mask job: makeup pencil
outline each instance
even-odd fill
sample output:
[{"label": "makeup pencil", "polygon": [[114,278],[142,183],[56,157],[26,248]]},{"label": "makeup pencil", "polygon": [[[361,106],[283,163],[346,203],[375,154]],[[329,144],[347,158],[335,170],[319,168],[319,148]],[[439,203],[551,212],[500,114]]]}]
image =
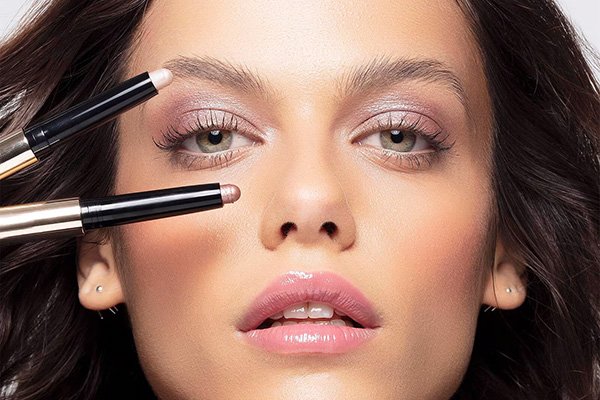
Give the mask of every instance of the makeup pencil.
[{"label": "makeup pencil", "polygon": [[89,230],[143,221],[220,208],[239,199],[241,190],[235,185],[221,185],[217,183],[206,184],[124,194],[96,199],[83,200],[72,198],[4,207],[0,208],[0,244],[79,236],[83,235]]},{"label": "makeup pencil", "polygon": [[50,119],[16,131],[0,138],[0,179],[7,177],[24,168],[34,163],[55,145],[79,132],[89,130],[113,119],[122,113],[158,94],[159,90],[170,84],[172,80],[172,73],[166,69],[160,69],[155,71],[143,73],[126,81],[121,84],[75,106]]}]

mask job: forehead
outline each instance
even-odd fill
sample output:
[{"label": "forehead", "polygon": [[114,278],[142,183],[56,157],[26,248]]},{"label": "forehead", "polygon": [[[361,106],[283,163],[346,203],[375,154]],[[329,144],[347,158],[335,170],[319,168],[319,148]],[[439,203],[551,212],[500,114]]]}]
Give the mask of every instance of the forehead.
[{"label": "forehead", "polygon": [[131,73],[159,68],[168,61],[180,57],[209,57],[247,67],[283,96],[294,94],[297,98],[339,92],[339,84],[348,73],[382,58],[411,60],[424,59],[437,62],[456,76],[464,93],[470,116],[478,119],[485,118],[488,110],[485,78],[477,46],[469,30],[468,22],[454,0],[371,0],[357,1],[319,0],[291,1],[269,0],[228,0],[208,1],[186,0],[155,0],[147,12],[142,28],[142,41],[135,47]]},{"label": "forehead", "polygon": [[312,75],[316,72],[336,71],[341,65],[346,65],[384,54],[399,54],[416,57],[425,55],[446,61],[464,75],[467,71],[469,58],[475,55],[474,44],[469,36],[467,22],[454,1],[450,0],[419,1],[399,0],[328,1],[324,0],[285,1],[275,0],[155,0],[147,12],[143,29],[146,36],[139,49],[145,53],[146,62],[151,62],[153,55],[174,57],[183,54],[207,54],[250,63],[264,71],[287,72],[300,75]]}]

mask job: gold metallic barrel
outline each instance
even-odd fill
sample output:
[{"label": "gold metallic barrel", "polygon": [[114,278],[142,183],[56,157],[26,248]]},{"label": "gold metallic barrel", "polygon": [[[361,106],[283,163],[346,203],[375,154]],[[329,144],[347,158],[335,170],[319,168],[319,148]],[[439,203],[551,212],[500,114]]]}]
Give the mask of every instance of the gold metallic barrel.
[{"label": "gold metallic barrel", "polygon": [[28,142],[22,130],[20,130],[7,135],[7,136],[0,138],[0,180],[38,161],[35,155],[31,150]]},{"label": "gold metallic barrel", "polygon": [[84,231],[81,220],[81,210],[78,198],[68,199],[11,206],[0,208],[0,243],[23,242],[31,240],[46,239],[83,235]]}]

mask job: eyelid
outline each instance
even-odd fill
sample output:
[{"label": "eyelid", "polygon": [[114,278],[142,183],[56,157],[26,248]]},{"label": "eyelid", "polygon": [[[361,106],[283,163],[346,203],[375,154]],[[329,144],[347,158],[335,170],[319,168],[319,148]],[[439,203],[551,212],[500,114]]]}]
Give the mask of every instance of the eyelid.
[{"label": "eyelid", "polygon": [[[248,150],[251,146],[242,146],[212,153],[206,153],[191,151],[183,147],[184,143],[198,135],[212,129],[233,130],[239,135],[253,142],[252,146],[264,141],[262,132],[246,119],[230,111],[211,108],[205,109],[188,111],[179,118],[178,128],[170,127],[165,131],[161,131],[161,140],[152,139],[156,146],[169,154],[169,158],[173,165],[189,170],[209,169],[226,167],[231,163],[248,155]],[[223,115],[215,115],[221,113]]]},{"label": "eyelid", "polygon": [[[447,143],[449,135],[432,119],[420,113],[403,110],[389,110],[377,114],[364,121],[357,128],[361,133],[352,142],[357,143],[362,152],[374,163],[388,167],[393,170],[404,172],[415,172],[427,169],[437,163],[441,158],[442,153],[452,148],[455,143]],[[424,140],[432,149],[424,151],[401,151],[389,149],[382,146],[363,145],[363,141],[380,132],[395,129],[404,130],[414,133],[418,139]],[[402,115],[399,119],[393,116],[394,112]],[[382,123],[382,115],[387,115],[386,121]],[[407,117],[412,114],[412,119]]]},{"label": "eyelid", "polygon": [[170,150],[179,145],[185,140],[193,137],[202,131],[199,129],[200,125],[204,126],[211,125],[216,125],[223,129],[227,129],[220,126],[234,124],[239,134],[253,140],[261,142],[266,140],[263,132],[245,118],[233,112],[216,108],[206,108],[187,111],[179,117],[176,124],[169,125],[167,129],[161,131],[161,140],[154,140],[155,144],[160,148],[164,150]]},{"label": "eyelid", "polygon": [[[361,140],[370,135],[382,129],[382,124],[383,116],[387,116],[385,123],[397,125],[402,125],[408,127],[413,126],[427,136],[439,133],[442,129],[433,119],[425,115],[415,111],[399,110],[387,110],[369,117],[363,121],[352,131],[351,136],[356,136],[353,141]],[[399,113],[402,116],[392,116]],[[357,131],[361,133],[354,133]]]},{"label": "eyelid", "polygon": [[[185,164],[189,170],[194,166],[207,164],[211,167],[223,167],[247,154],[248,146],[244,146],[213,153],[185,152],[181,151],[181,146],[184,141],[211,129],[228,129],[235,130],[240,135],[257,142],[266,142],[265,134],[245,118],[231,111],[213,108],[189,110],[178,118],[180,128],[173,128],[169,131],[163,132],[162,136],[167,144],[155,143],[158,147],[171,153],[172,159],[180,165]],[[440,152],[450,149],[454,144],[446,145],[447,135],[432,118],[418,112],[405,110],[387,110],[378,113],[361,122],[358,127],[351,131],[349,136],[353,136],[356,130],[362,132],[353,142],[361,140],[380,131],[390,129],[401,129],[405,128],[428,142],[435,149],[426,155],[408,152],[401,152],[370,146],[372,149],[363,149],[375,159],[384,159],[383,163],[392,166],[397,169],[407,169],[420,169],[420,165],[426,163],[430,166],[440,156]],[[381,122],[386,117],[389,127]],[[236,121],[234,127],[230,126],[232,121]],[[394,116],[398,114],[402,117]]]},{"label": "eyelid", "polygon": [[[202,122],[205,123],[207,122],[206,118],[208,114],[213,121],[213,113],[218,113],[214,120],[217,124],[221,124],[224,120],[227,123],[232,120],[234,121],[238,129],[246,133],[250,133],[256,135],[256,138],[264,138],[264,135],[259,128],[242,116],[232,111],[218,108],[205,108],[203,109],[195,109],[184,113],[180,119],[185,121],[186,117],[191,114],[193,119],[192,125],[193,124],[197,123],[198,119],[203,117]],[[186,128],[186,129],[190,127],[189,123]],[[219,115],[222,114],[222,117]]]}]

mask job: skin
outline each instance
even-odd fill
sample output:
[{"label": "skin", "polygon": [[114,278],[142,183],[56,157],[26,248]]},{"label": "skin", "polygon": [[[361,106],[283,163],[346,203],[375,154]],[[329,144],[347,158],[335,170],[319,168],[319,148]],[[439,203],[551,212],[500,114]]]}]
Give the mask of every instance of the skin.
[{"label": "skin", "polygon": [[[82,241],[79,262],[80,302],[89,309],[101,310],[123,302],[127,305],[142,366],[151,385],[160,399],[448,399],[457,389],[469,363],[480,305],[509,309],[520,306],[526,295],[519,268],[489,228],[494,211],[490,177],[490,104],[480,56],[461,10],[451,1],[314,1],[293,2],[232,0],[207,1],[173,0],[155,2],[147,13],[141,31],[143,39],[133,50],[128,68],[130,75],[159,68],[176,56],[206,56],[246,66],[274,88],[269,99],[259,99],[212,82],[180,76],[157,97],[121,116],[116,193],[123,193],[212,182],[237,184],[242,194],[238,202],[223,209],[123,226],[109,241],[99,244]],[[273,354],[242,343],[235,326],[254,298],[272,279],[289,271],[333,271],[351,282],[369,298],[383,321],[378,337],[347,354]],[[436,59],[455,74],[464,88],[465,106],[444,83],[410,79],[357,97],[340,98],[335,81],[346,72],[380,57]],[[154,146],[170,125],[181,131],[194,115],[209,116],[209,109],[219,108],[218,120],[238,115],[240,152],[229,163],[208,168],[201,161],[189,167],[176,162],[178,156],[201,157],[197,150],[178,148],[169,153]],[[428,129],[442,129],[453,146],[420,169],[408,163],[386,163],[377,132],[365,120],[386,121],[390,114],[394,120],[425,121]],[[319,228],[324,222],[333,221],[339,230],[332,238]],[[297,227],[283,238],[280,227],[290,220]],[[435,150],[425,145],[421,154]],[[102,284],[102,294],[93,289]]]}]

